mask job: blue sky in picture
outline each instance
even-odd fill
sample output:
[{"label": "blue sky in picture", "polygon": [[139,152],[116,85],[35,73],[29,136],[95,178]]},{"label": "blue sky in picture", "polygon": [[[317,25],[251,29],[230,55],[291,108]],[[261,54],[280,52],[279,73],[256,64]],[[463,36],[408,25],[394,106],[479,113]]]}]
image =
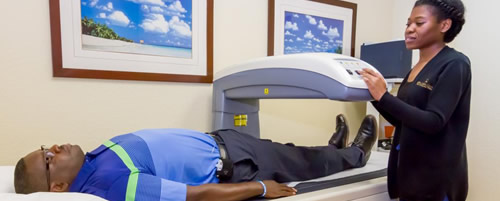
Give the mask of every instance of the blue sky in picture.
[{"label": "blue sky in picture", "polygon": [[327,18],[285,11],[284,38],[284,54],[289,54],[307,52],[329,52],[342,53],[344,22],[341,20]]},{"label": "blue sky in picture", "polygon": [[93,20],[98,23],[106,25],[120,36],[132,40],[138,44],[142,39],[144,44],[184,48],[192,49],[192,0],[81,0],[81,15],[82,19],[86,17]]}]

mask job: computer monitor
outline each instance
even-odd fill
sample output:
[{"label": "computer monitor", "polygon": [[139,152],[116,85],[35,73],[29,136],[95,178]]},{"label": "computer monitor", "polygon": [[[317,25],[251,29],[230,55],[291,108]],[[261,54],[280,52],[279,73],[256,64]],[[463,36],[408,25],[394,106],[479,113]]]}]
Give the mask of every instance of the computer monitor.
[{"label": "computer monitor", "polygon": [[361,57],[360,59],[370,64],[376,68],[385,78],[404,78],[411,69],[412,61],[412,50],[409,50],[406,48],[404,40],[394,41],[370,44],[363,44],[361,47]]}]

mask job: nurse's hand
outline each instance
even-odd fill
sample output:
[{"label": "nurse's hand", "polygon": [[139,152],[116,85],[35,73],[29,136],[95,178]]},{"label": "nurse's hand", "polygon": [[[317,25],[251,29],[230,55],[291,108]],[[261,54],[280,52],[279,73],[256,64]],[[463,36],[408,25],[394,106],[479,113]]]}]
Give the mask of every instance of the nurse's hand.
[{"label": "nurse's hand", "polygon": [[387,91],[386,83],[382,75],[372,70],[372,69],[365,68],[361,71],[358,71],[366,84],[372,97],[378,102],[381,98]]}]

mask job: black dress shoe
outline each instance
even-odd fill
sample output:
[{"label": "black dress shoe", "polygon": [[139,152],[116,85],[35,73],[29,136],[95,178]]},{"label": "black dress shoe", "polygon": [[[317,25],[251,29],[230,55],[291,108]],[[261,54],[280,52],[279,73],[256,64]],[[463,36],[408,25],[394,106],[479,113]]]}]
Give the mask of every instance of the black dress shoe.
[{"label": "black dress shoe", "polygon": [[334,134],[331,137],[328,143],[340,149],[345,148],[347,145],[347,138],[349,134],[349,131],[346,119],[344,115],[343,114],[339,114],[336,118],[336,130]]},{"label": "black dress shoe", "polygon": [[371,154],[371,150],[376,140],[377,127],[377,123],[375,117],[371,115],[367,115],[364,119],[359,129],[356,137],[352,143],[351,146],[355,146],[361,149],[364,153],[364,157],[362,162],[362,166],[364,166],[368,160]]}]

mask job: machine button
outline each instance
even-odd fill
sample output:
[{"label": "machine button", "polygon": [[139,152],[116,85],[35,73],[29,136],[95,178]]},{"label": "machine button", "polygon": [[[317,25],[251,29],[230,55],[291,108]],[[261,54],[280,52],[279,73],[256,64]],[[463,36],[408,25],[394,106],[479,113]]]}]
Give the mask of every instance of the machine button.
[{"label": "machine button", "polygon": [[353,75],[352,71],[348,69],[345,70],[351,75]]}]

